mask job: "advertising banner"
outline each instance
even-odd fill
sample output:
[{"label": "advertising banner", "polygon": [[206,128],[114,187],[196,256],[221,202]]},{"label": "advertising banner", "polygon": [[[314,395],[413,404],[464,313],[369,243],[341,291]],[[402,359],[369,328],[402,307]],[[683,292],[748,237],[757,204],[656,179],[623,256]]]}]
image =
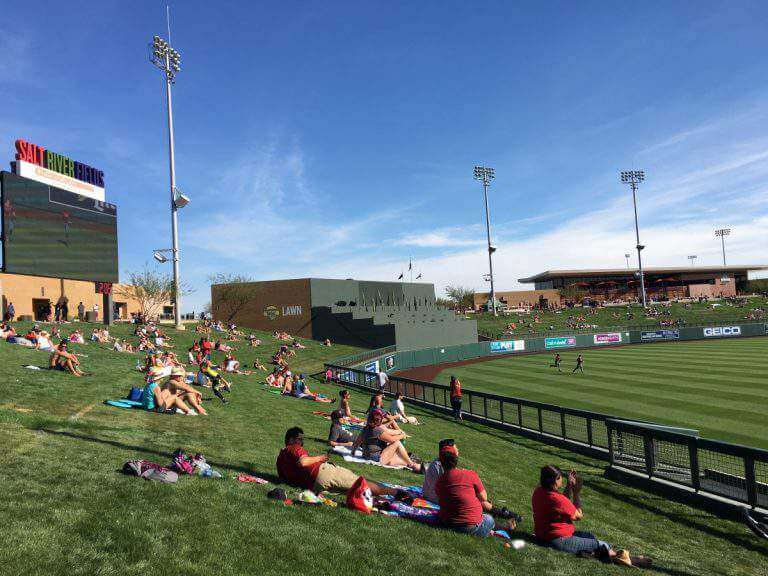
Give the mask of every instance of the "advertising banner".
[{"label": "advertising banner", "polygon": [[395,357],[394,355],[390,355],[385,358],[385,371],[389,371],[393,369],[395,365]]},{"label": "advertising banner", "polygon": [[557,337],[545,338],[545,349],[550,349],[565,348],[574,347],[576,344],[576,338],[570,336],[568,337]]},{"label": "advertising banner", "polygon": [[[378,373],[379,371],[379,362],[380,361],[376,360],[373,362],[365,364],[364,369],[367,374],[371,372]],[[365,381],[368,383],[373,381],[376,379],[376,375],[365,374]]]},{"label": "advertising banner", "polygon": [[525,340],[513,340],[511,341],[494,341],[490,343],[490,353],[505,353],[516,352],[525,350]]},{"label": "advertising banner", "polygon": [[47,185],[53,186],[73,193],[100,201],[105,201],[105,190],[104,188],[37,165],[32,164],[21,160],[16,160],[16,174],[20,176],[32,179]]},{"label": "advertising banner", "polygon": [[680,330],[664,330],[646,331],[641,332],[641,341],[650,341],[671,340],[675,340],[680,338]]},{"label": "advertising banner", "polygon": [[606,344],[619,343],[622,341],[622,337],[621,333],[607,333],[603,334],[594,334],[593,339],[594,344]]},{"label": "advertising banner", "polygon": [[703,329],[703,333],[704,337],[726,337],[741,336],[741,327],[737,326],[726,326],[724,327],[709,327]]}]

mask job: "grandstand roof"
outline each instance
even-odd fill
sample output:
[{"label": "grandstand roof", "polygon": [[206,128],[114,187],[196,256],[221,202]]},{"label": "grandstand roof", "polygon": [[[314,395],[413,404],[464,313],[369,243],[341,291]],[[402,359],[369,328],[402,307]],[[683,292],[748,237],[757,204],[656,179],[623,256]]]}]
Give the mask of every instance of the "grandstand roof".
[{"label": "grandstand roof", "polygon": [[[556,278],[579,277],[593,276],[597,277],[604,276],[623,276],[632,277],[636,273],[636,268],[615,268],[611,269],[589,269],[549,270],[529,277],[517,279],[522,283],[540,282]],[[768,270],[768,265],[760,265],[697,266],[673,267],[650,267],[643,270],[646,275],[663,274],[698,274],[715,273],[720,274],[727,272],[745,274],[749,271],[758,270]]]}]

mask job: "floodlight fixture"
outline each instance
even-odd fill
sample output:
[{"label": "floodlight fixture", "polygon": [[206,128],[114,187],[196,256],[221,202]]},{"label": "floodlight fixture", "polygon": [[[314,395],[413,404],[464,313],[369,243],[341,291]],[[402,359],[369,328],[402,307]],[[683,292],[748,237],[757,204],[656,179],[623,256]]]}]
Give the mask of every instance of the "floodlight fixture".
[{"label": "floodlight fixture", "polygon": [[636,247],[638,259],[638,273],[639,271],[642,304],[645,309],[647,306],[647,300],[642,263],[641,253],[645,246],[640,243],[639,234],[639,230],[636,195],[638,184],[644,181],[645,175],[643,170],[629,170],[620,172],[620,178],[622,183],[630,185],[632,190],[636,237]]},{"label": "floodlight fixture", "polygon": [[497,312],[495,294],[493,273],[492,256],[497,248],[491,244],[490,220],[490,216],[488,198],[488,187],[490,186],[491,180],[495,178],[495,172],[494,168],[476,165],[474,168],[474,179],[482,182],[484,193],[484,200],[486,220],[487,238],[489,264],[489,268],[490,294],[491,298],[493,315],[497,317]]},{"label": "floodlight fixture", "polygon": [[725,237],[730,235],[732,229],[725,228],[715,230],[715,236],[720,237],[721,241],[722,248],[723,266],[726,267]]},{"label": "floodlight fixture", "polygon": [[165,263],[169,260],[164,254],[173,251],[170,249],[161,249],[153,251],[153,257],[157,262],[161,263]]},{"label": "floodlight fixture", "polygon": [[189,197],[185,195],[177,188],[175,187],[173,200],[174,206],[178,209],[185,207],[190,201]]}]

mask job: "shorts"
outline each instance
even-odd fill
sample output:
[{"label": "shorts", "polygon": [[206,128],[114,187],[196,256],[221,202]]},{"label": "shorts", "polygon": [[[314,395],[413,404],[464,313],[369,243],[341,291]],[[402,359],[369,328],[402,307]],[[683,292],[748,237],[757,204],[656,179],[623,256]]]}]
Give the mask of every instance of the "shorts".
[{"label": "shorts", "polygon": [[495,522],[492,516],[484,513],[481,522],[476,525],[460,525],[456,526],[448,525],[444,526],[448,528],[461,533],[479,537],[486,537],[490,535],[495,526]]},{"label": "shorts", "polygon": [[56,363],[54,367],[52,367],[56,370],[62,371],[66,371],[66,369],[65,365],[60,363]]},{"label": "shorts", "polygon": [[318,493],[324,491],[347,492],[357,480],[359,476],[350,470],[328,463],[324,463],[319,467],[317,476],[315,480],[314,491]]}]

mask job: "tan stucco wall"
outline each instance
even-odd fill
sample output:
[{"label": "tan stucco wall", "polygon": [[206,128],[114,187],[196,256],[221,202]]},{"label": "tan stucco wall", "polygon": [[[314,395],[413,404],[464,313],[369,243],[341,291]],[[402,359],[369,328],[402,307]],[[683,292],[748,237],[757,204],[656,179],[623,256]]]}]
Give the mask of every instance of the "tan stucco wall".
[{"label": "tan stucco wall", "polygon": [[[543,290],[496,291],[496,298],[513,308],[528,306],[537,305],[541,296],[548,300],[550,304],[560,304],[560,294],[558,290],[554,289],[545,289]],[[475,293],[474,302],[476,308],[483,306],[489,300],[490,294],[488,291],[483,293]]]},{"label": "tan stucco wall", "polygon": [[[95,292],[95,283],[91,282],[0,273],[0,294],[2,298],[2,312],[4,313],[8,304],[12,302],[14,306],[16,317],[23,315],[34,315],[33,299],[50,300],[52,307],[62,296],[68,299],[69,314],[72,318],[77,315],[77,305],[82,301],[86,310],[92,310],[95,303],[99,305],[99,320],[103,318],[103,306],[102,295]],[[132,312],[139,311],[139,304],[134,300],[125,298],[119,291],[121,285],[117,284],[113,288],[113,299],[115,303],[123,302],[127,305],[121,309],[121,317],[127,317]]]}]

